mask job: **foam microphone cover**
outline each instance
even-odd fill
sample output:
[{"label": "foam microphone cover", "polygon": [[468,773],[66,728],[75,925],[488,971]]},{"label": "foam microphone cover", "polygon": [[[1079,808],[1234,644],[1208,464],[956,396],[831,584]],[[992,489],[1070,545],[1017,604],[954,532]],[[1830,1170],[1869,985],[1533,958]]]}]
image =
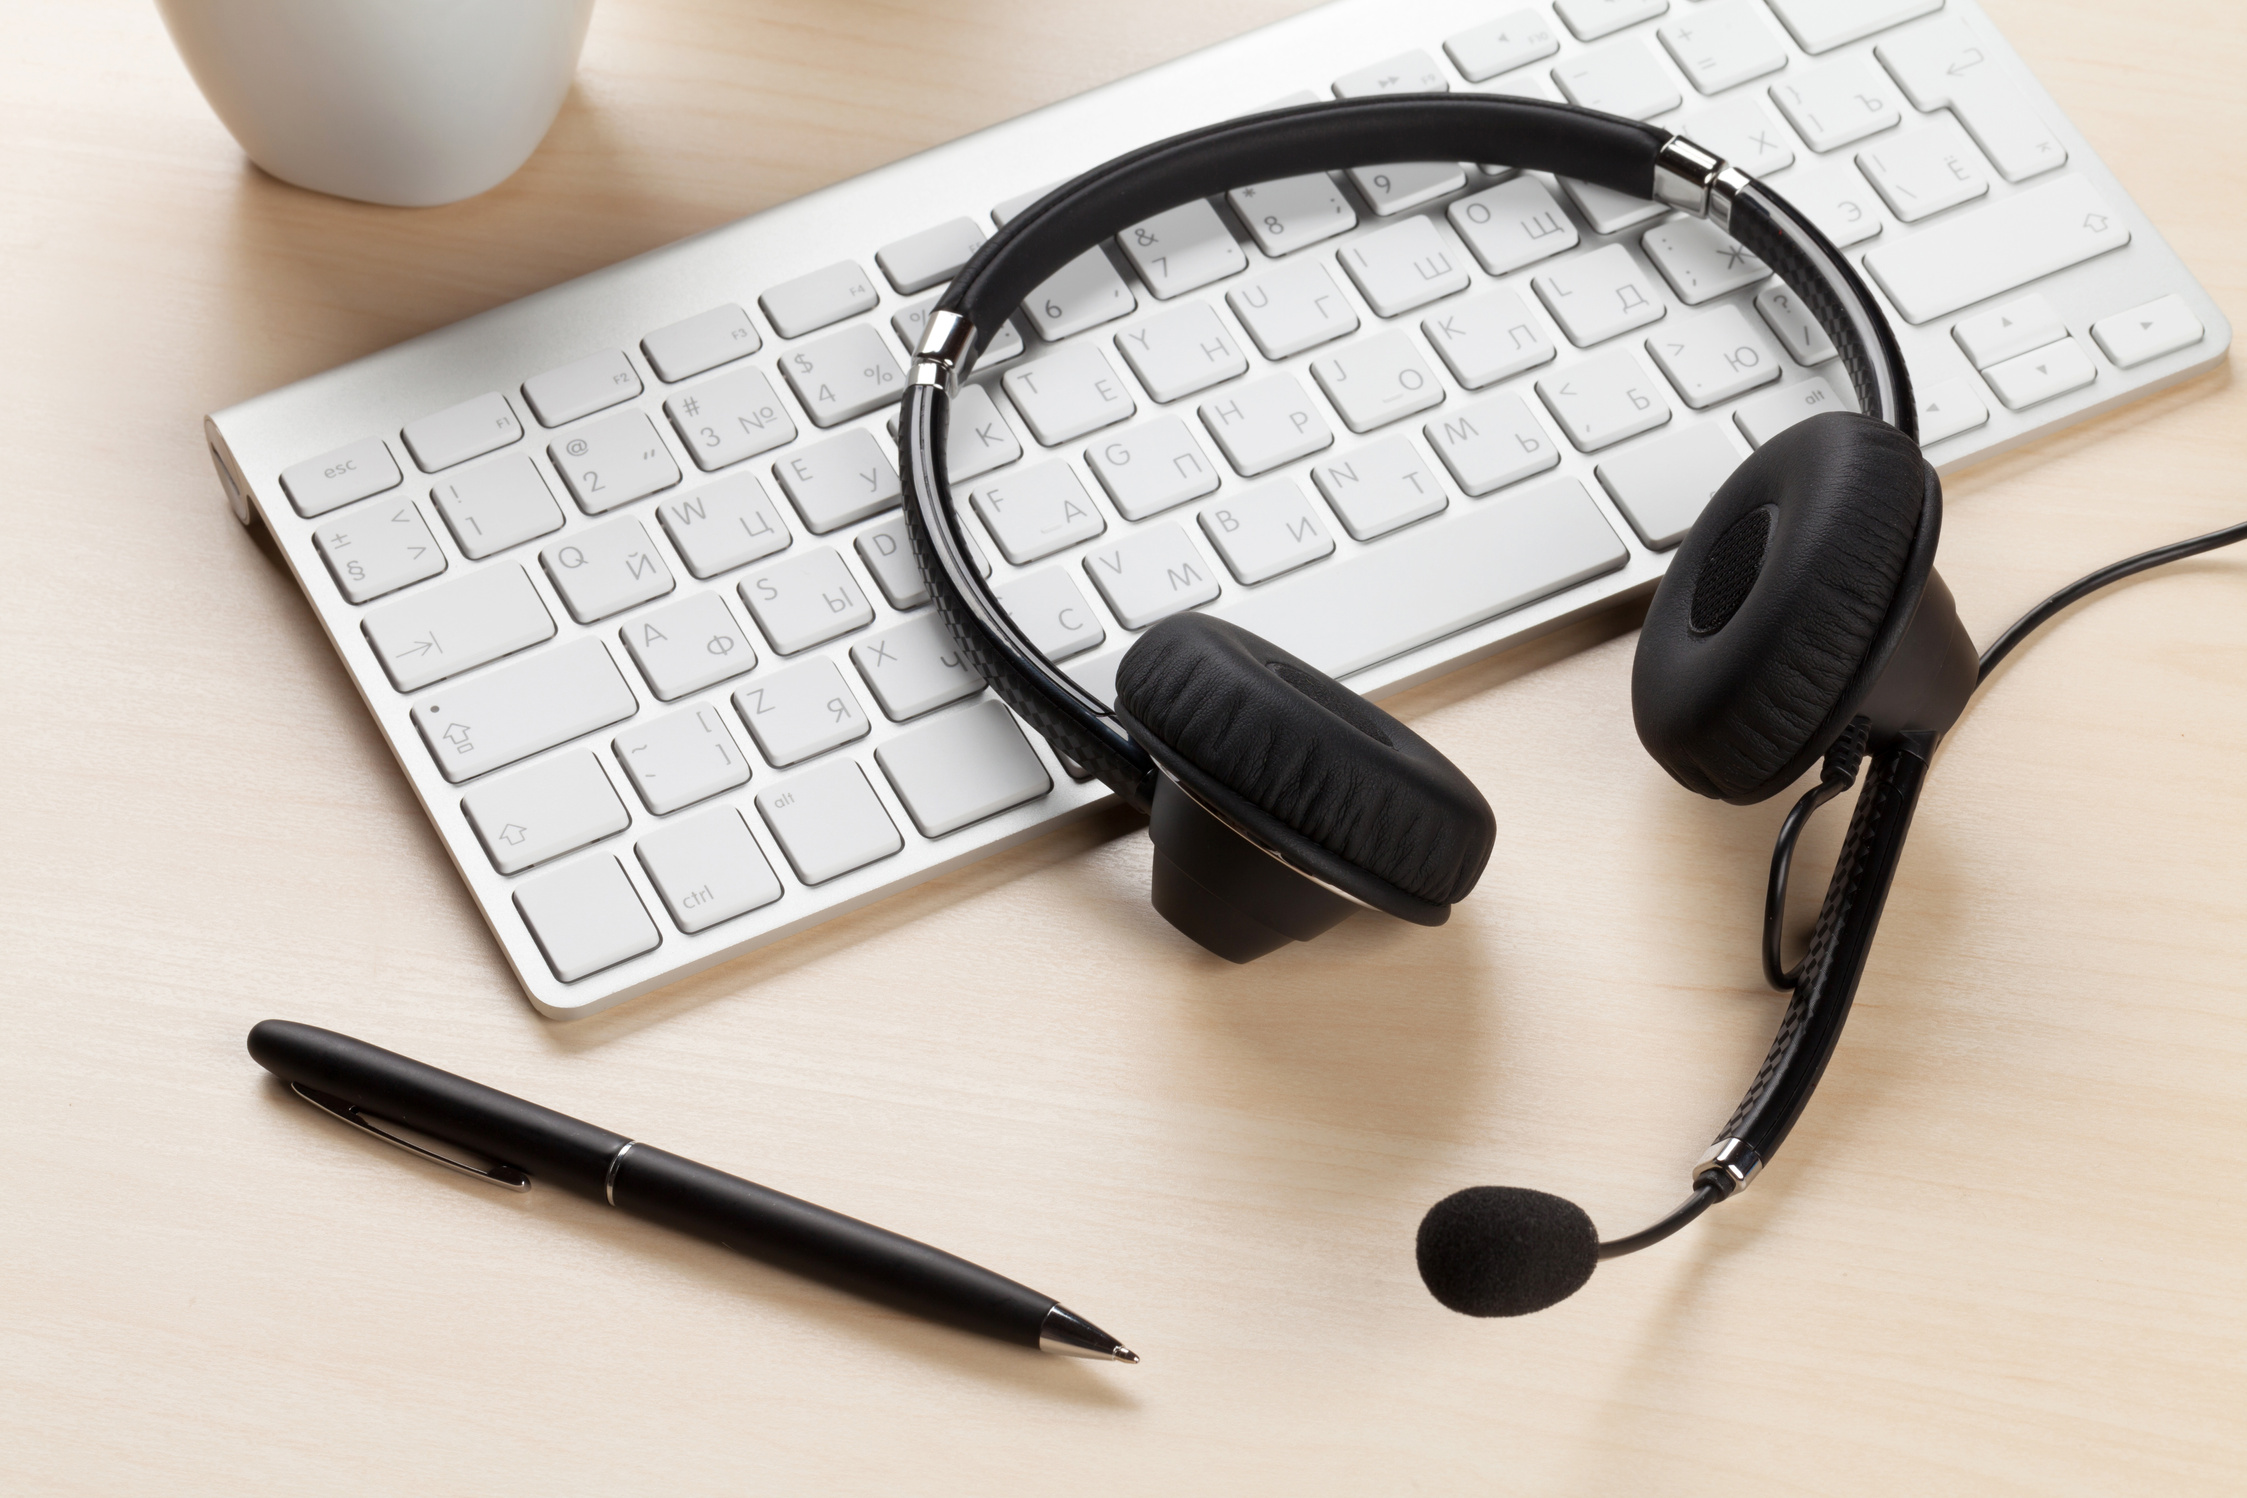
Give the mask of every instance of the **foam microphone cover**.
[{"label": "foam microphone cover", "polygon": [[1565,1199],[1525,1188],[1483,1186],[1463,1189],[1435,1204],[1425,1215],[1417,1236],[1416,1257],[1424,1284],[1439,1302],[1458,1313],[1481,1317],[1516,1316],[1542,1310],[1570,1296],[1587,1282],[1597,1264],[1599,1243],[1595,1225],[1581,1208]]}]

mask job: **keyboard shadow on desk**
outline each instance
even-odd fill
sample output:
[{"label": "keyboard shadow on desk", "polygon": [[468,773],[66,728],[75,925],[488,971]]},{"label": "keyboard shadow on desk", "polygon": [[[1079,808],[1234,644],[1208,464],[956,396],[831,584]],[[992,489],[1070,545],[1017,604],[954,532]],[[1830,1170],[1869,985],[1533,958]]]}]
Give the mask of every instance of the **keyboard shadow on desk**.
[{"label": "keyboard shadow on desk", "polygon": [[[737,1301],[746,1312],[737,1346],[745,1364],[759,1359],[758,1328],[763,1318],[785,1318],[805,1330],[913,1360],[931,1372],[971,1378],[993,1387],[1092,1409],[1134,1410],[1140,1403],[1133,1390],[1118,1384],[1097,1365],[980,1337],[890,1309],[542,1184],[519,1196],[400,1155],[396,1147],[324,1119],[275,1079],[260,1092],[317,1165],[319,1151],[356,1150],[377,1170],[412,1173],[414,1187],[453,1193],[482,1210],[536,1219],[515,1247],[520,1253],[549,1259],[560,1238],[581,1239],[588,1296],[599,1292],[600,1265],[657,1265],[700,1288],[715,1290],[724,1304]],[[418,1289],[438,1299],[447,1294],[448,1258],[442,1245],[426,1244],[398,1274],[413,1276]],[[676,1313],[706,1330],[712,1308],[682,1298]],[[306,1277],[333,1272],[341,1283],[362,1270],[340,1262],[304,1268]],[[664,1335],[660,1320],[643,1324],[650,1340]],[[473,1276],[484,1267],[465,1258],[456,1261]],[[412,1227],[401,1218],[390,1225],[402,1235]]]}]

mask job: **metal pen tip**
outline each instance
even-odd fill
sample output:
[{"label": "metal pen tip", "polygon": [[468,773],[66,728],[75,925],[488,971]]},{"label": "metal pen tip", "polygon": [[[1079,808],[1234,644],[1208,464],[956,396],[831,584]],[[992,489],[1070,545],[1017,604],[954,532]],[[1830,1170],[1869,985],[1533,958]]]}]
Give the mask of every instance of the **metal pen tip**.
[{"label": "metal pen tip", "polygon": [[1056,1304],[1049,1309],[1043,1322],[1038,1344],[1041,1350],[1060,1355],[1112,1360],[1136,1364],[1141,1361],[1136,1353],[1084,1319]]}]

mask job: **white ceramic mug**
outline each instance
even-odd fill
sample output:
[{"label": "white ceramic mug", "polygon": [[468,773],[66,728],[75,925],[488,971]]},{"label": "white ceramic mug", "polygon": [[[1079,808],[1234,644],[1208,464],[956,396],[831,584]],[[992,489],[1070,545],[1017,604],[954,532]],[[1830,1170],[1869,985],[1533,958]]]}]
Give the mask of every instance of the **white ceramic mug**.
[{"label": "white ceramic mug", "polygon": [[512,175],[541,141],[568,93],[594,0],[156,0],[166,25],[205,98],[249,157],[274,177],[326,193],[388,205],[423,206],[452,202],[487,190]]}]

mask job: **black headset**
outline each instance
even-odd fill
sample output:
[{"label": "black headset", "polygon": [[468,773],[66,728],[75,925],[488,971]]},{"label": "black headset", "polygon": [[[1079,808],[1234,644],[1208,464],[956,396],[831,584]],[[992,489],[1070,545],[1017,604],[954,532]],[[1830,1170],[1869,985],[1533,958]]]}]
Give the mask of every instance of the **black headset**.
[{"label": "black headset", "polygon": [[[1574,1203],[1523,1188],[1471,1187],[1432,1207],[1418,1234],[1420,1273],[1440,1302],[1469,1315],[1513,1315],[1544,1308],[1579,1289],[1600,1260],[1653,1244],[1751,1183],[1799,1118],[1841,1035],[1933,751],[1995,659],[2065,603],[2116,577],[2247,534],[2247,526],[2121,563],[2047,602],[1979,661],[1933,563],[1941,522],[1941,484],[1920,453],[1908,373],[1888,322],[1855,270],[1807,218],[1764,185],[1669,130],[1564,104],[1450,93],[1369,98],[1276,110],[1191,131],[1122,156],[1053,190],[978,249],[931,312],[903,401],[898,435],[906,525],[941,618],[996,692],[1057,749],[1152,819],[1155,908],[1191,939],[1237,963],[1318,935],[1359,905],[1434,926],[1476,885],[1497,836],[1493,811],[1463,773],[1405,725],[1284,649],[1223,621],[1188,611],[1154,624],[1121,659],[1112,711],[1054,666],[1010,618],[978,568],[946,477],[947,408],[958,381],[1027,293],[1090,247],[1156,214],[1251,183],[1397,161],[1480,161],[1556,173],[1708,218],[1777,272],[1811,310],[1839,353],[1863,414],[1833,411],[1798,423],[1759,448],[1718,489],[1673,557],[1644,620],[1631,681],[1635,725],[1648,752],[1687,789],[1744,806],[1767,800],[1825,762],[1782,829],[1767,894],[1763,963],[1772,984],[1794,992],[1774,1043],[1742,1102],[1693,1170],[1691,1196],[1655,1226],[1606,1244]],[[1778,935],[1791,849],[1810,813],[1852,785],[1869,755],[1866,780],[1805,956],[1789,971]]]}]

